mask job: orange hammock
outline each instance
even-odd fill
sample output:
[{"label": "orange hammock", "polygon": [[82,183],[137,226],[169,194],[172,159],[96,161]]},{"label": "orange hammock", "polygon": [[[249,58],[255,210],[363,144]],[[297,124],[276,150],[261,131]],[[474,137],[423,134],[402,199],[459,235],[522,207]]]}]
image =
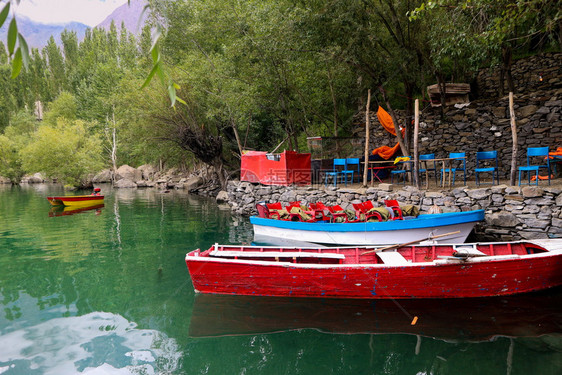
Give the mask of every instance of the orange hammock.
[{"label": "orange hammock", "polygon": [[[383,128],[393,135],[396,135],[392,118],[389,113],[379,106],[377,113],[377,117]],[[387,160],[394,156],[400,148],[399,142],[394,147],[386,146],[381,146],[373,150],[372,153],[374,155],[378,155],[383,159]],[[402,129],[402,137],[404,134],[404,129]]]},{"label": "orange hammock", "polygon": [[[539,180],[548,180],[549,178],[549,176],[548,175],[544,176],[542,175],[540,175],[538,176]],[[532,176],[531,179],[531,181],[536,181],[536,176]],[[550,179],[554,179],[554,175],[551,175]]]},{"label": "orange hammock", "polygon": [[552,160],[552,156],[561,156],[562,154],[562,147],[558,147],[555,152],[549,152],[550,157]]}]

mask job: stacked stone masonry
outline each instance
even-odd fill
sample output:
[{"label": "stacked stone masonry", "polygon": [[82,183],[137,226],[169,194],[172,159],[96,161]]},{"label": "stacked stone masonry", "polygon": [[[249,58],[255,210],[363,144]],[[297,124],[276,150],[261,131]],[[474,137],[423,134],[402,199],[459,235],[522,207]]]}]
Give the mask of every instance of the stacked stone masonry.
[{"label": "stacked stone masonry", "polygon": [[[445,108],[443,117],[440,108],[433,108],[421,102],[422,109],[420,117],[419,154],[435,153],[438,158],[447,157],[450,152],[467,152],[467,175],[472,177],[476,161],[476,151],[498,150],[500,179],[509,178],[511,169],[512,139],[508,96],[497,98],[497,83],[498,69],[484,69],[478,76],[478,88],[482,93],[479,100],[474,100],[467,106],[460,108],[452,106]],[[562,53],[549,53],[535,56],[517,61],[513,65],[515,87],[514,104],[518,141],[517,165],[524,165],[526,161],[526,151],[528,147],[548,146],[553,150],[562,146]],[[376,107],[370,116],[371,126],[370,149],[384,145],[394,146],[396,139],[383,130],[376,117]],[[355,122],[364,124],[364,114],[359,114]],[[404,124],[404,113],[399,111],[399,123]]]},{"label": "stacked stone masonry", "polygon": [[475,235],[478,240],[495,241],[562,237],[562,189],[547,186],[541,187],[528,186],[521,188],[502,185],[475,189],[460,187],[451,191],[435,192],[419,190],[409,185],[400,190],[393,190],[392,185],[384,184],[369,189],[338,189],[331,187],[324,190],[313,187],[286,187],[257,185],[246,182],[231,181],[228,186],[228,196],[226,200],[234,212],[244,215],[257,215],[255,205],[259,202],[281,202],[284,206],[294,201],[300,201],[305,204],[320,201],[328,205],[340,204],[344,208],[352,209],[351,202],[370,200],[374,203],[382,206],[385,199],[397,199],[400,204],[413,204],[419,206],[422,213],[427,212],[435,205],[445,212],[455,212],[479,209],[484,209],[486,213],[486,220],[475,227]]}]

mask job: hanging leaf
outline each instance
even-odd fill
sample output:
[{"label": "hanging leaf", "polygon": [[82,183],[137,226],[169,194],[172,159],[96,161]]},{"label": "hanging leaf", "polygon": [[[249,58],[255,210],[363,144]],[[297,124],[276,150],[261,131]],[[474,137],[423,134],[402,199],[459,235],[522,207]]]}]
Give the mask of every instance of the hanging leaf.
[{"label": "hanging leaf", "polygon": [[141,88],[145,88],[150,82],[155,74],[158,68],[158,64],[155,64],[152,69],[151,71],[147,77],[145,81],[141,87]]},{"label": "hanging leaf", "polygon": [[18,48],[12,61],[12,73],[11,77],[12,79],[17,77],[21,71],[22,65],[22,55],[21,50],[22,49]]},{"label": "hanging leaf", "polygon": [[162,31],[160,27],[157,25],[152,34],[152,42],[151,49],[149,50],[153,51],[156,48],[159,40],[162,35]]},{"label": "hanging leaf", "polygon": [[15,18],[12,18],[12,19],[9,26],[8,35],[8,47],[9,55],[12,56],[14,52],[17,38],[18,31],[17,30],[17,26]]},{"label": "hanging leaf", "polygon": [[173,84],[169,84],[168,89],[169,97],[171,101],[171,107],[173,107],[175,106],[176,98],[176,90]]},{"label": "hanging leaf", "polygon": [[2,27],[8,16],[10,8],[10,2],[8,2],[0,13],[0,27]]},{"label": "hanging leaf", "polygon": [[30,61],[29,50],[27,43],[21,33],[18,33],[18,36],[19,50],[21,50],[22,59],[23,63],[23,66],[27,69]]}]

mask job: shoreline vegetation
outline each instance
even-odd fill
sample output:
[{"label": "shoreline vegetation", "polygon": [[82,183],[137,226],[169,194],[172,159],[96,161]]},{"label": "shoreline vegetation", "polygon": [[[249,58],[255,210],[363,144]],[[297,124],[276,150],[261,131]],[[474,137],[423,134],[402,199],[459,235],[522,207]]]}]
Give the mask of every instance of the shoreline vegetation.
[{"label": "shoreline vegetation", "polygon": [[[10,26],[0,45],[0,175],[18,183],[24,175],[39,172],[68,186],[80,186],[89,174],[120,164],[136,166],[150,164],[187,171],[201,163],[215,170],[222,189],[226,189],[229,172],[239,169],[241,154],[246,150],[283,150],[306,151],[308,137],[363,138],[364,148],[357,142],[355,151],[399,144],[400,155],[413,155],[415,103],[420,102],[420,142],[424,153],[455,147],[469,149],[481,144],[499,151],[503,161],[510,155],[510,115],[505,103],[483,107],[481,100],[501,99],[513,92],[521,144],[516,159],[523,161],[525,148],[536,142],[554,147],[560,143],[560,108],[562,31],[558,1],[543,0],[497,2],[466,0],[451,5],[448,1],[320,2],[308,3],[280,0],[169,2],[149,2],[148,22],[137,35],[114,23],[107,28],[87,29],[83,39],[67,29],[41,49],[27,48],[24,36],[17,26],[17,0],[6,0],[0,11],[0,24]],[[363,114],[376,112],[376,106],[383,106],[393,120],[397,136],[364,137],[367,122],[377,131],[380,125]],[[447,87],[471,88],[463,96],[475,106],[448,117],[453,102]],[[358,156],[341,154],[337,144],[334,150],[327,150],[323,158]]]},{"label": "shoreline vegetation", "polygon": [[[414,187],[382,183],[366,188],[356,184],[338,188],[316,184],[305,186],[270,186],[234,180],[229,181],[226,190],[222,190],[216,179],[205,175],[202,170],[197,174],[190,174],[172,170],[157,172],[154,167],[146,166],[137,169],[127,166],[123,166],[118,169],[118,180],[112,187],[137,189],[150,188],[164,190],[182,189],[197,195],[214,197],[218,204],[226,204],[234,214],[244,216],[257,215],[256,204],[260,202],[281,202],[283,206],[295,201],[300,201],[304,204],[322,202],[328,205],[340,204],[344,209],[352,209],[352,204],[369,200],[376,206],[383,206],[384,199],[395,199],[402,205],[410,204],[419,207],[421,213],[426,213],[437,208],[442,212],[455,212],[481,209],[485,209],[485,221],[476,225],[473,234],[480,241],[506,241],[562,237],[562,180],[556,178],[549,187],[544,181],[537,186],[509,186],[503,181],[498,185],[486,185],[476,186],[470,181],[467,186],[458,185],[447,189],[432,185],[427,190]],[[107,170],[95,176],[93,184],[97,186],[111,183],[110,172]],[[37,176],[22,183],[50,183]]]}]

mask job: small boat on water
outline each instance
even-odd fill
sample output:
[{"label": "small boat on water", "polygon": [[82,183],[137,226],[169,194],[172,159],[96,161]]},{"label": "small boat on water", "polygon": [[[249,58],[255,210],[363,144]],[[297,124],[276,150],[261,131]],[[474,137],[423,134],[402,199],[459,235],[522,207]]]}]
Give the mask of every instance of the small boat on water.
[{"label": "small boat on water", "polygon": [[292,297],[383,299],[454,298],[502,296],[542,290],[562,285],[562,240],[535,240],[531,241],[461,244],[446,244],[422,243],[415,245],[397,245],[378,247],[300,248],[215,245],[205,251],[197,250],[189,252],[185,259],[195,291],[200,293]]},{"label": "small boat on water", "polygon": [[72,207],[83,207],[92,206],[96,205],[103,204],[104,200],[104,195],[76,195],[74,196],[67,196],[51,197],[47,197],[48,201],[54,206],[60,205]]},{"label": "small boat on water", "polygon": [[387,245],[396,243],[397,241],[406,242],[423,239],[431,235],[438,235],[446,233],[454,233],[448,236],[440,237],[438,243],[460,243],[464,242],[477,222],[484,220],[484,210],[474,210],[472,211],[429,214],[423,214],[408,219],[383,221],[342,222],[342,223],[317,221],[313,222],[282,220],[255,216],[250,217],[250,221],[253,226],[255,242],[264,243],[271,242],[271,239],[297,239],[304,242],[334,245]]}]

